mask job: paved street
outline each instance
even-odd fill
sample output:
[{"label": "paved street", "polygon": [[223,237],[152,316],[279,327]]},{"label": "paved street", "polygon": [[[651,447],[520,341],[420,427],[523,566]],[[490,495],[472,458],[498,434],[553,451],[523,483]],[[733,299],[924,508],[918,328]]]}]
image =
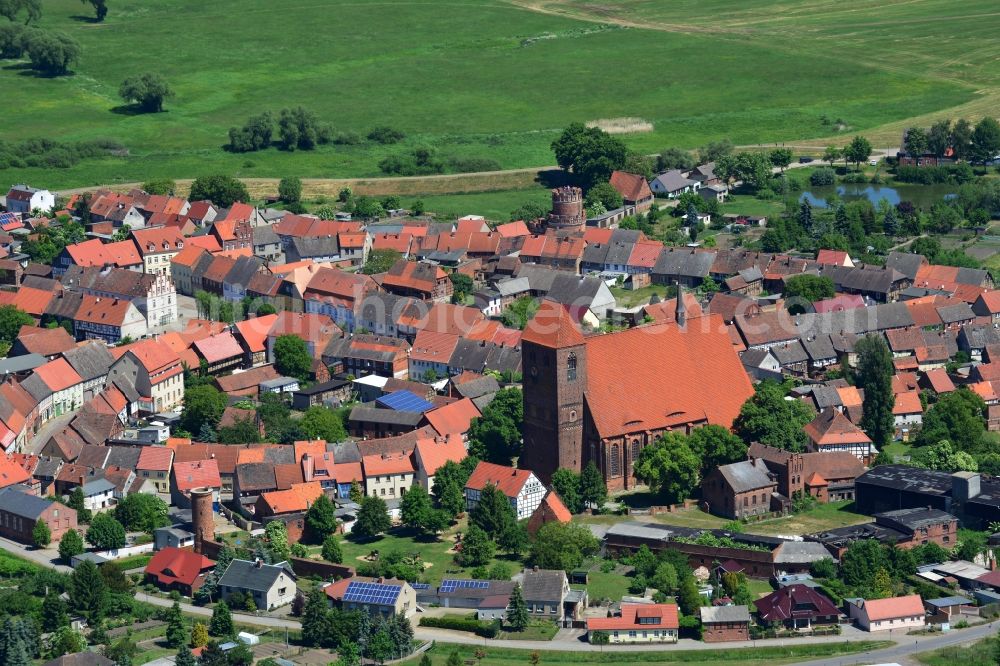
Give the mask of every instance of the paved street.
[{"label": "paved street", "polygon": [[77,413],[73,411],[52,419],[43,425],[33,437],[27,441],[25,448],[25,453],[38,454],[53,435],[63,430]]}]

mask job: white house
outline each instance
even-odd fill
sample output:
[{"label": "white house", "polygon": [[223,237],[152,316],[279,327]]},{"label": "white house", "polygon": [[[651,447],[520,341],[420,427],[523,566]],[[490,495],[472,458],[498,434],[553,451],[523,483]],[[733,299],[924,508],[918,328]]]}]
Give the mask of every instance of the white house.
[{"label": "white house", "polygon": [[55,206],[55,197],[53,193],[47,190],[37,189],[23,184],[13,185],[6,196],[6,207],[8,211],[29,214],[36,210],[46,214],[50,213]]},{"label": "white house", "polygon": [[480,462],[467,482],[464,491],[467,509],[471,511],[477,506],[483,490],[489,485],[493,485],[506,495],[514,508],[518,520],[529,518],[539,506],[546,493],[545,487],[531,471],[504,466],[486,462]]},{"label": "white house", "polygon": [[873,600],[862,600],[856,611],[852,610],[861,628],[869,632],[896,629],[902,629],[921,628],[925,626],[925,612],[921,597],[915,593],[907,596]]},{"label": "white house", "polygon": [[234,559],[219,580],[218,588],[223,599],[228,600],[234,593],[239,592],[253,598],[256,607],[261,610],[271,610],[292,603],[297,592],[296,577],[287,563],[282,562],[275,565],[265,564],[260,560],[252,561]]},{"label": "white house", "polygon": [[114,502],[115,485],[104,477],[83,483],[82,490],[84,497],[84,507],[95,513],[111,507]]},{"label": "white house", "polygon": [[681,171],[675,169],[660,174],[650,181],[649,185],[654,194],[670,198],[675,198],[687,192],[693,192],[699,189],[700,183],[685,177]]},{"label": "white house", "polygon": [[894,424],[896,431],[900,432],[918,427],[922,424],[923,406],[920,400],[919,393],[915,391],[896,394],[893,408]]},{"label": "white house", "polygon": [[381,455],[377,454],[363,457],[363,465],[365,484],[365,491],[368,496],[376,496],[393,499],[402,497],[406,492],[413,485],[416,473],[410,454],[400,453]]}]

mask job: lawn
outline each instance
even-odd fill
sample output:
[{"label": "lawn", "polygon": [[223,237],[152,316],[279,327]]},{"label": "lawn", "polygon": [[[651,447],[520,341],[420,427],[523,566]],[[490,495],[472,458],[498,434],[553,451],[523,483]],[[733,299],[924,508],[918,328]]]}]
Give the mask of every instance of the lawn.
[{"label": "lawn", "polygon": [[832,502],[827,504],[819,504],[810,510],[780,518],[762,522],[748,524],[744,530],[748,533],[779,536],[784,535],[795,536],[872,521],[870,517],[852,512],[854,502]]},{"label": "lawn", "polygon": [[606,599],[617,601],[626,593],[632,579],[628,576],[611,572],[605,573],[598,570],[589,572],[587,585],[575,584],[570,587],[577,589],[586,589],[591,601]]},{"label": "lawn", "polygon": [[[376,549],[381,554],[400,551],[407,555],[418,553],[426,565],[422,581],[436,585],[444,578],[469,578],[471,568],[462,567],[455,563],[452,554],[446,551],[453,546],[453,537],[455,533],[466,529],[466,524],[464,519],[443,534],[440,540],[429,540],[413,535],[411,531],[403,528],[398,528],[378,540],[360,543],[349,539],[341,540],[344,564],[356,567],[364,563],[363,558]],[[489,563],[488,567],[497,562],[506,563],[514,573],[520,569],[522,563],[505,559],[497,559]]]},{"label": "lawn", "polygon": [[451,219],[470,214],[481,215],[490,220],[501,222],[507,222],[512,211],[527,203],[542,204],[547,210],[551,202],[551,195],[548,189],[538,187],[533,189],[475,193],[465,193],[450,195],[436,195],[413,197],[422,200],[426,210],[441,219]]},{"label": "lawn", "polygon": [[[501,0],[471,0],[447,5],[406,0],[390,3],[277,3],[266,0],[171,0],[114,2],[104,23],[89,21],[90,8],[75,0],[47,0],[39,26],[66,33],[82,43],[83,55],[70,77],[39,78],[18,62],[0,63],[0,81],[7,111],[0,127],[0,141],[40,138],[67,140],[113,139],[124,145],[128,154],[89,160],[64,169],[8,168],[0,171],[0,181],[26,180],[50,188],[136,181],[152,177],[185,178],[219,171],[245,177],[307,176],[325,178],[378,176],[380,159],[423,146],[433,146],[440,158],[484,158],[504,169],[554,164],[549,145],[567,123],[636,117],[648,130],[623,136],[631,148],[648,153],[672,145],[691,148],[724,136],[741,145],[827,137],[839,118],[851,129],[866,130],[913,117],[946,115],[944,109],[964,104],[967,111],[991,108],[1000,71],[994,66],[1000,45],[993,23],[976,16],[992,9],[992,0],[971,0],[955,12],[949,0],[862,0],[860,10],[829,0],[793,3],[753,0],[734,9],[730,2],[684,0],[668,4],[646,0],[597,4],[554,1],[556,12],[534,11],[535,4]],[[313,151],[234,154],[223,151],[229,127],[241,125],[250,113],[304,105],[336,131],[365,136],[375,126],[392,126],[408,135],[400,145],[332,145]],[[160,114],[133,114],[116,94],[124,77],[146,72],[162,73],[176,93]],[[683,17],[684,24],[664,25],[664,17]]]},{"label": "lawn", "polygon": [[929,666],[953,666],[958,663],[964,666],[996,666],[1000,652],[1000,640],[992,636],[967,647],[960,646],[943,648],[934,651],[917,654],[916,657],[920,662]]},{"label": "lawn", "polygon": [[[766,666],[780,664],[797,663],[811,658],[856,653],[886,647],[892,643],[886,641],[856,641],[779,647],[703,650],[683,650],[669,649],[644,652],[617,650],[612,646],[600,651],[543,651],[539,653],[540,664],[569,663],[620,664],[646,663],[655,664],[688,664],[704,666],[738,663],[748,666]],[[457,650],[464,660],[475,659],[476,650],[485,650],[485,658],[476,661],[477,666],[508,666],[532,663],[530,650],[436,643],[428,653],[433,666],[443,666],[452,652]],[[419,663],[419,656],[402,663],[408,666]]]}]

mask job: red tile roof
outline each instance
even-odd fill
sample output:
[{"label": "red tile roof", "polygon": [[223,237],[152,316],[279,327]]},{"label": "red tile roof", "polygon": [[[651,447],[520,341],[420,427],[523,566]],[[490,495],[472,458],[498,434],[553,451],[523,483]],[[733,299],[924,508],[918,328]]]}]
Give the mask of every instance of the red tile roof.
[{"label": "red tile roof", "polygon": [[278,314],[272,314],[245,320],[235,324],[236,328],[248,348],[250,352],[263,352],[266,348],[266,341],[269,331],[274,325],[278,318]]},{"label": "red tile roof", "polygon": [[174,451],[166,447],[156,446],[146,446],[141,449],[136,470],[162,471],[166,473],[170,471],[174,456]]},{"label": "red tile roof", "polygon": [[259,498],[269,509],[271,514],[276,515],[285,513],[302,512],[306,511],[316,499],[324,493],[321,483],[317,481],[293,484],[289,489],[262,493]]},{"label": "red tile roof", "polygon": [[923,408],[919,396],[919,392],[914,391],[910,392],[900,393],[895,395],[895,403],[893,409],[893,414],[897,415],[918,414],[923,412]]},{"label": "red tile roof", "polygon": [[522,342],[529,342],[548,347],[559,348],[584,344],[584,337],[578,326],[568,312],[565,306],[550,300],[543,300],[535,315],[525,328],[521,338]]},{"label": "red tile roof", "polygon": [[76,348],[76,342],[64,328],[58,327],[51,329],[25,325],[18,331],[17,340],[29,353],[36,353],[46,356],[52,356]]},{"label": "red tile roof", "polygon": [[150,373],[175,365],[180,368],[178,355],[165,343],[157,339],[147,339],[130,346],[129,351],[142,365]]},{"label": "red tile roof", "polygon": [[852,423],[839,411],[829,406],[821,412],[808,424],[803,429],[814,443],[821,446],[825,445],[863,443],[871,443],[870,438],[860,429]]},{"label": "red tile roof", "polygon": [[451,333],[438,333],[425,330],[421,330],[417,334],[411,349],[409,359],[414,360],[428,362],[447,364],[459,341],[459,336]]},{"label": "red tile roof", "polygon": [[362,471],[362,464],[359,462],[351,462],[347,463],[337,463],[332,466],[332,477],[339,483],[349,483],[355,481],[363,481],[364,477]]},{"label": "red tile roof", "polygon": [[24,468],[13,459],[6,455],[0,455],[0,488],[22,483],[30,480],[31,476]]},{"label": "red tile roof", "polygon": [[179,252],[184,246],[184,238],[177,227],[157,227],[133,230],[131,236],[138,250],[141,255],[171,252]]},{"label": "red tile roof", "polygon": [[[630,604],[622,603],[621,608],[621,616],[615,617],[593,618],[587,619],[587,630],[592,631],[598,630],[607,631],[673,629],[679,629],[678,606],[672,603],[658,604]],[[639,618],[660,618],[658,623],[639,623]]]},{"label": "red tile roof", "polygon": [[58,358],[39,367],[34,370],[35,374],[41,378],[50,389],[54,392],[63,390],[75,385],[83,383],[83,379],[79,375],[68,363],[64,358]]},{"label": "red tile roof", "polygon": [[833,265],[844,266],[848,265],[849,257],[848,253],[844,251],[831,250],[827,249],[823,249],[818,252],[816,259],[816,262],[822,265],[833,264]]},{"label": "red tile roof", "polygon": [[211,364],[235,357],[243,356],[243,349],[231,332],[226,332],[199,340],[194,342],[193,346],[199,354],[207,363]]},{"label": "red tile roof", "polygon": [[933,390],[937,393],[948,393],[957,389],[948,375],[946,370],[942,368],[938,368],[927,371],[925,375]]},{"label": "red tile roof", "polygon": [[157,551],[150,560],[145,569],[145,573],[156,578],[160,584],[167,585],[177,582],[190,587],[197,579],[201,573],[214,567],[215,562],[201,554],[175,547],[169,546]]},{"label": "red tile roof", "polygon": [[870,621],[880,621],[890,619],[917,617],[923,617],[925,613],[921,597],[917,593],[899,597],[880,599],[864,600],[863,607]]},{"label": "red tile roof", "polygon": [[132,304],[129,300],[95,296],[84,294],[80,306],[74,317],[75,321],[120,327],[124,324]]},{"label": "red tile roof", "polygon": [[425,413],[425,417],[432,427],[441,435],[461,434],[468,432],[472,419],[482,415],[471,399],[465,398]]},{"label": "red tile roof", "polygon": [[173,471],[175,478],[175,487],[181,492],[185,493],[194,488],[202,487],[221,488],[222,485],[218,462],[214,459],[208,459],[196,460],[188,462],[174,462]]},{"label": "red tile roof", "polygon": [[536,511],[545,511],[556,520],[563,523],[569,523],[572,519],[572,515],[561,499],[555,492],[550,490],[544,497],[540,506]]},{"label": "red tile roof", "polygon": [[768,622],[781,622],[794,618],[800,619],[831,616],[839,616],[839,612],[836,606],[825,596],[813,589],[801,584],[794,584],[778,590],[754,602],[756,608],[762,619]]},{"label": "red tile roof", "polygon": [[411,456],[405,453],[397,453],[393,454],[363,456],[363,462],[364,472],[366,477],[374,476],[408,474],[415,472]]},{"label": "red tile roof", "polygon": [[525,237],[530,235],[530,232],[525,222],[519,220],[512,222],[498,225],[496,228],[496,232],[503,238]]},{"label": "red tile roof", "polygon": [[459,462],[467,456],[467,452],[463,439],[460,434],[453,434],[442,438],[425,438],[417,440],[415,447],[421,466],[428,477],[432,477],[446,461]]},{"label": "red tile roof", "polygon": [[627,202],[635,202],[652,198],[652,193],[645,178],[641,175],[620,171],[613,171],[610,178],[610,185],[617,190]]},{"label": "red tile roof", "polygon": [[494,485],[508,497],[515,498],[532,475],[530,470],[522,469],[499,465],[487,462],[480,462],[471,475],[465,486],[466,488],[474,490],[482,490],[488,485]]},{"label": "red tile roof", "polygon": [[832,298],[819,301],[812,304],[817,313],[837,312],[852,309],[862,308],[865,307],[864,298],[860,295],[854,295],[842,294]]},{"label": "red tile roof", "polygon": [[41,317],[56,293],[30,287],[20,286],[16,292],[0,291],[0,305],[13,305],[23,311],[36,317]]}]

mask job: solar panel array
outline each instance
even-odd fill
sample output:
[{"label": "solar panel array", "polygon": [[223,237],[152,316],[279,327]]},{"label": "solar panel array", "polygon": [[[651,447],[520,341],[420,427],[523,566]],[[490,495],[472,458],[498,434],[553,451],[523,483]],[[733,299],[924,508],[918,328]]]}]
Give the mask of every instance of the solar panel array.
[{"label": "solar panel array", "polygon": [[431,588],[430,584],[424,583],[410,583],[411,587],[415,590],[427,590]]},{"label": "solar panel array", "polygon": [[400,592],[400,586],[375,583],[353,582],[348,585],[343,596],[343,601],[348,602],[367,603],[383,605],[393,605],[395,602]]},{"label": "solar panel array", "polygon": [[433,408],[433,404],[411,392],[406,390],[402,390],[381,397],[376,400],[376,404],[382,407],[398,411],[417,412],[423,413]]},{"label": "solar panel array", "polygon": [[480,580],[446,579],[442,581],[438,592],[447,593],[453,592],[458,589],[488,589],[490,586],[490,581]]}]

